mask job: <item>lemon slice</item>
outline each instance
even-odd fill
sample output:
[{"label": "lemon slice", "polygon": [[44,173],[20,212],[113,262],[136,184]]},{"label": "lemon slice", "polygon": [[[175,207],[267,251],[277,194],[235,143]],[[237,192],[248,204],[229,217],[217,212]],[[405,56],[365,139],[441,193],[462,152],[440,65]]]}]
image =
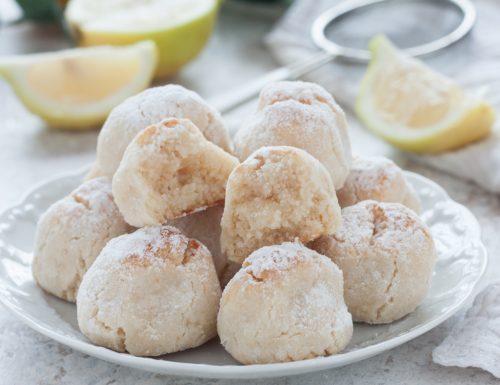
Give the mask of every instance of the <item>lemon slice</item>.
[{"label": "lemon slice", "polygon": [[124,47],[112,47],[106,46],[90,48],[79,48],[47,53],[7,57],[0,60],[0,72],[10,83],[18,96],[28,109],[46,121],[50,126],[62,128],[84,128],[97,125],[104,120],[112,108],[128,97],[135,94],[148,86],[152,79],[156,63],[156,49],[154,43],[147,41]]},{"label": "lemon slice", "polygon": [[185,64],[197,56],[206,43],[214,27],[218,6],[218,0],[150,0],[146,1],[114,0],[71,0],[65,12],[65,17],[73,33],[78,44],[84,46],[92,46],[106,44],[118,45],[129,44],[142,40],[149,39],[156,43],[159,54],[159,61],[156,76],[163,77],[172,74]]},{"label": "lemon slice", "polygon": [[454,149],[488,136],[491,131],[494,120],[494,112],[490,105],[479,99],[467,94],[454,82],[394,47],[388,39],[378,35],[370,44],[372,58],[362,82],[356,105],[357,115],[367,128],[397,147],[410,151],[424,153],[434,153]]}]

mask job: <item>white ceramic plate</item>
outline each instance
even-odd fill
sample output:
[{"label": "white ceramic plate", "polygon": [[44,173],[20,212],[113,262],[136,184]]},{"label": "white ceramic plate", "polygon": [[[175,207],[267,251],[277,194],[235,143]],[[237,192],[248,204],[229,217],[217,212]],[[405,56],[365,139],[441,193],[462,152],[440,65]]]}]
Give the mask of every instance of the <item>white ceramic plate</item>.
[{"label": "white ceramic plate", "polygon": [[52,203],[67,194],[79,184],[85,172],[80,172],[61,176],[41,184],[30,192],[21,203],[0,215],[0,301],[30,327],[57,341],[84,353],[115,363],[158,373],[213,378],[257,378],[298,374],[343,366],[378,354],[410,340],[428,331],[454,314],[466,300],[483,273],[487,263],[486,252],[480,240],[480,231],[477,221],[466,208],[450,199],[442,188],[424,177],[408,172],[407,177],[418,193],[423,203],[423,218],[430,228],[435,238],[439,256],[430,291],[425,301],[415,312],[394,324],[379,326],[355,325],[353,339],[345,351],[334,356],[287,363],[245,366],[238,365],[223,349],[216,339],[198,348],[156,358],[140,358],[92,345],[78,330],[75,306],[46,294],[35,285],[31,273],[31,254],[36,223],[39,216]]}]

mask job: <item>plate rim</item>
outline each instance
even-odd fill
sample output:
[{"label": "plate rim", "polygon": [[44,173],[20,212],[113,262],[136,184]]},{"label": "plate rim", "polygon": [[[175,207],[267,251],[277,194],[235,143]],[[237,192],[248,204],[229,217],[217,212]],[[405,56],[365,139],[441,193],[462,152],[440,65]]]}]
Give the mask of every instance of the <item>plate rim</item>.
[{"label": "plate rim", "polygon": [[[225,365],[217,365],[160,360],[150,357],[138,357],[125,353],[121,353],[58,333],[50,329],[22,311],[7,300],[4,296],[0,296],[0,302],[17,318],[29,327],[45,336],[80,352],[114,364],[131,367],[145,371],[169,375],[202,378],[227,379],[236,379],[267,378],[303,374],[335,368],[364,360],[403,344],[429,331],[445,321],[459,311],[471,296],[477,284],[485,273],[488,263],[488,256],[487,251],[480,237],[481,233],[481,228],[474,214],[465,206],[451,199],[445,189],[432,180],[414,172],[404,170],[404,174],[431,186],[448,200],[459,206],[468,213],[473,221],[478,232],[477,247],[479,251],[480,271],[474,282],[460,300],[452,307],[432,320],[424,324],[395,337],[360,349],[341,354],[298,361],[279,363],[244,365],[233,364]],[[5,217],[7,213],[24,204],[29,197],[40,189],[51,183],[63,178],[82,176],[88,171],[89,165],[75,170],[65,172],[46,178],[35,184],[27,191],[17,203],[9,206],[0,213],[0,219]]]}]

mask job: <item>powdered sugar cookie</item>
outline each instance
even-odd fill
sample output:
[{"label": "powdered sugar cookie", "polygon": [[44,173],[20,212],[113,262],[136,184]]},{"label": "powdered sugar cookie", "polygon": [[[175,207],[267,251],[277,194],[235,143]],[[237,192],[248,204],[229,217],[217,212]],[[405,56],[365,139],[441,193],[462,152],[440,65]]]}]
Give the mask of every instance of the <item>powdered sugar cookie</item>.
[{"label": "powdered sugar cookie", "polygon": [[33,275],[38,284],[46,291],[56,296],[71,302],[75,301],[80,282],[83,276],[107,242],[112,238],[127,232],[131,229],[124,220],[115,203],[111,194],[111,184],[109,178],[103,177],[88,181],[76,189],[68,196],[54,203],[41,217],[37,226],[32,267]]},{"label": "powdered sugar cookie", "polygon": [[380,156],[374,156],[370,157],[354,157],[351,169],[343,188],[337,191],[337,196],[341,207],[353,205],[364,200],[373,200],[385,202],[393,202],[400,203],[410,208],[419,213],[421,209],[419,198],[413,189],[408,183],[405,178],[402,170],[390,159]]},{"label": "powdered sugar cookie", "polygon": [[341,188],[349,172],[351,157],[351,151],[345,116],[330,94],[319,85],[311,83],[294,81],[271,83],[262,90],[259,101],[259,107],[256,113],[247,121],[243,125],[235,136],[235,153],[242,161],[260,147],[284,145],[300,148],[305,150],[319,160],[331,174],[332,180],[336,189]]},{"label": "powdered sugar cookie", "polygon": [[264,247],[252,253],[244,262],[242,267],[230,281],[223,292],[217,323],[218,332],[222,343],[227,351],[238,361],[245,364],[258,364],[301,360],[338,353],[345,348],[352,336],[353,328],[351,316],[348,312],[343,297],[343,282],[342,273],[331,260],[297,243],[284,243],[280,245]]},{"label": "powdered sugar cookie", "polygon": [[192,122],[186,119],[168,118],[139,132],[127,148],[119,167],[112,179],[112,187],[115,200],[126,221],[136,227],[164,224],[168,221],[208,207],[220,204],[224,199],[227,178],[234,167],[239,163],[237,159],[204,138],[200,131]]},{"label": "powdered sugar cookie", "polygon": [[197,241],[187,238],[176,229],[168,226],[142,228],[133,233],[121,236],[109,241],[83,279],[78,295],[77,302],[78,324],[83,334],[96,344],[119,351],[141,356],[155,356],[183,350],[201,345],[216,335],[216,318],[221,291],[209,250]]},{"label": "powdered sugar cookie", "polygon": [[113,109],[103,126],[98,137],[96,166],[99,170],[99,175],[107,175],[111,178],[119,165],[126,148],[139,131],[168,117],[183,118],[191,120],[201,131],[205,138],[227,151],[231,151],[231,146],[229,136],[219,113],[211,107],[196,93],[178,85],[173,84],[148,89],[126,100]]},{"label": "powdered sugar cookie", "polygon": [[279,146],[275,147],[264,147],[258,150],[234,170],[229,177],[227,184],[227,191],[222,223],[221,245],[224,253],[234,262],[240,263],[253,251],[263,246],[277,244],[297,238],[303,242],[308,242],[322,235],[331,233],[337,229],[341,222],[340,210],[331,178],[325,168],[320,162],[303,150],[294,147]]},{"label": "powdered sugar cookie", "polygon": [[347,306],[354,320],[373,324],[388,323],[399,319],[413,311],[423,300],[429,288],[436,260],[436,255],[433,239],[428,228],[414,212],[401,204],[370,201],[364,201],[342,210],[343,226],[332,235],[322,237],[308,245],[320,253],[330,257],[344,273],[344,294]]},{"label": "powdered sugar cookie", "polygon": [[351,149],[347,121],[344,113],[342,109],[336,102],[332,95],[321,86],[315,83],[300,81],[281,81],[279,82],[270,83],[263,88],[260,94],[259,99],[258,110],[262,109],[266,106],[274,104],[278,102],[289,100],[295,100],[305,105],[315,105],[328,107],[335,116],[336,126],[338,128],[345,154],[350,157]]}]

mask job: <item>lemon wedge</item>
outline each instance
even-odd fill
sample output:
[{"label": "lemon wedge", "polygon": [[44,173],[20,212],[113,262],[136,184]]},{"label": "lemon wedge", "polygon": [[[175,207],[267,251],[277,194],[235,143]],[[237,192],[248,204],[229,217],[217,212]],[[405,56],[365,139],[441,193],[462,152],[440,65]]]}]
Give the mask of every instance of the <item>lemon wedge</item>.
[{"label": "lemon wedge", "polygon": [[70,0],[65,12],[65,18],[78,44],[82,46],[92,46],[106,44],[117,45],[130,44],[141,40],[150,39],[156,43],[159,54],[159,61],[155,77],[161,78],[174,73],[184,65],[198,55],[207,42],[215,23],[218,6],[218,0],[155,0],[141,1],[119,0]]},{"label": "lemon wedge", "polygon": [[454,149],[488,136],[491,131],[495,116],[492,107],[485,102],[466,93],[452,80],[436,72],[418,60],[397,49],[385,36],[376,36],[370,44],[371,60],[361,85],[356,104],[356,113],[366,127],[398,148],[419,153],[435,153]]},{"label": "lemon wedge", "polygon": [[146,88],[151,82],[157,61],[155,44],[148,40],[131,46],[121,47],[104,46],[100,47],[71,49],[55,52],[6,57],[0,59],[0,73],[11,85],[17,95],[29,110],[43,119],[52,127],[72,129],[91,127],[103,122],[111,109],[128,97]]}]

